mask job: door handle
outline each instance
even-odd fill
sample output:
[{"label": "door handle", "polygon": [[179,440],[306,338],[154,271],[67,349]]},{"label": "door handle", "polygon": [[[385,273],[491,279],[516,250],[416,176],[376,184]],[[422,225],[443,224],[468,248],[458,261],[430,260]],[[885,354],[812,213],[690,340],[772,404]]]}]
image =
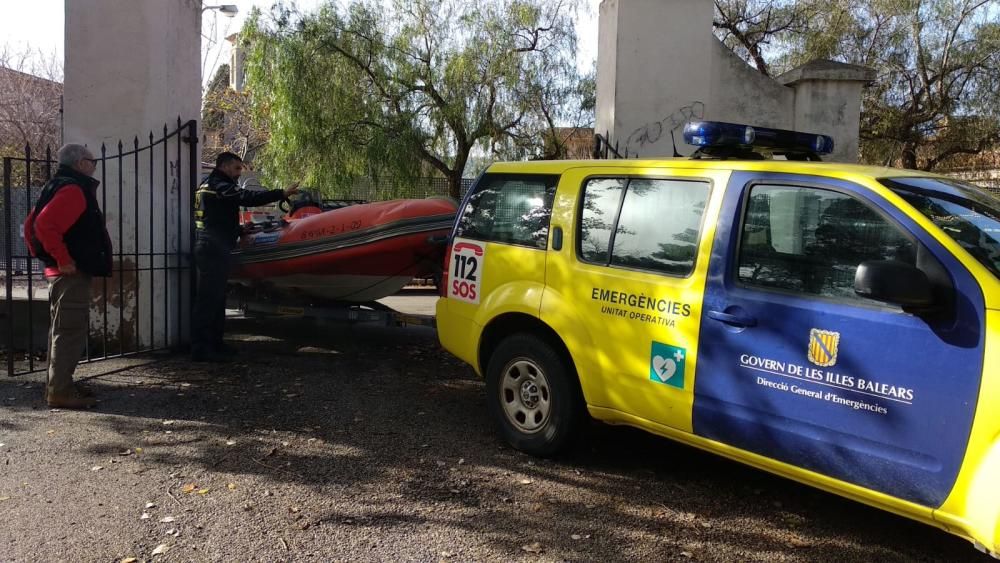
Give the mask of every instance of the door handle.
[{"label": "door handle", "polygon": [[712,319],[731,326],[744,328],[756,326],[757,322],[755,318],[751,317],[734,315],[720,311],[711,311],[707,311],[707,316]]}]

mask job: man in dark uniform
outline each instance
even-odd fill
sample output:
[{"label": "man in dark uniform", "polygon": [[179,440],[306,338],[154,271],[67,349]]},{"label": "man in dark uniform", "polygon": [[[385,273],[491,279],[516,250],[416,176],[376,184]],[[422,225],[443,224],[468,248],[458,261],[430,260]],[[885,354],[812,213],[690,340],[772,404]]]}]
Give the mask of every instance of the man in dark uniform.
[{"label": "man in dark uniform", "polygon": [[195,216],[196,236],[194,255],[197,274],[197,286],[192,327],[192,360],[214,362],[225,361],[233,352],[223,343],[226,283],[230,262],[230,253],[235,246],[239,235],[239,208],[257,206],[278,202],[298,192],[298,183],[294,184],[284,190],[278,189],[261,192],[242,189],[237,182],[244,169],[244,163],[239,156],[230,152],[224,152],[217,157],[215,168],[200,185],[195,198]]}]

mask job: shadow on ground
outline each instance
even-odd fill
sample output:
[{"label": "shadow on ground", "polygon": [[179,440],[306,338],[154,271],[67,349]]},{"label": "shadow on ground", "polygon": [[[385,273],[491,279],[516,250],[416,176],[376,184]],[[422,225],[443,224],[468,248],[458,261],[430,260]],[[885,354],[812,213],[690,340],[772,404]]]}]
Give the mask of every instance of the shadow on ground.
[{"label": "shadow on ground", "polygon": [[[78,446],[95,459],[120,459],[134,474],[159,479],[177,504],[194,506],[192,492],[182,488],[187,481],[218,490],[241,478],[255,484],[254,493],[222,501],[233,510],[259,514],[260,522],[278,522],[286,527],[272,560],[296,547],[322,554],[373,560],[447,558],[485,560],[529,558],[590,561],[726,561],[737,560],[784,561],[915,561],[972,560],[978,555],[968,543],[931,528],[633,430],[594,425],[588,448],[558,461],[533,459],[500,444],[487,419],[482,385],[470,369],[441,351],[432,329],[326,326],[290,321],[241,321],[230,324],[232,342],[241,352],[238,363],[206,366],[174,357],[87,380],[103,400],[95,412],[74,414],[76,423],[101,430]],[[0,380],[0,396],[14,399],[0,423],[0,441],[52,415],[41,406],[38,381]],[[210,560],[226,546],[202,546],[200,554]],[[287,509],[271,500],[278,490],[285,491]]]}]

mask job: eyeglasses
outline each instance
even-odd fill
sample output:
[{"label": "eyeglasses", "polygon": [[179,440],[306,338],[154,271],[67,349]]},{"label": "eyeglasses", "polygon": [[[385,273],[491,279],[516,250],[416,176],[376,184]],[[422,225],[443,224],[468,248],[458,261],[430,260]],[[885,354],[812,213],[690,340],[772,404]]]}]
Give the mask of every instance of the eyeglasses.
[{"label": "eyeglasses", "polygon": [[88,158],[83,158],[80,160],[82,160],[90,162],[96,166],[99,161],[98,159]]}]

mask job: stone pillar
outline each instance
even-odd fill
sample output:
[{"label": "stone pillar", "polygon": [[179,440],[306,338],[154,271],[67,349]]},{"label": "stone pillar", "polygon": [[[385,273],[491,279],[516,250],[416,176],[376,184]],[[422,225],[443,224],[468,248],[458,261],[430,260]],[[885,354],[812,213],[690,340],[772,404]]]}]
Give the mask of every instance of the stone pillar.
[{"label": "stone pillar", "polygon": [[834,140],[834,152],[825,160],[852,163],[857,163],[859,156],[859,132],[862,90],[866,84],[875,81],[875,71],[869,68],[826,60],[815,60],[777,77],[778,82],[794,89],[793,130],[829,134]]},{"label": "stone pillar", "polygon": [[687,155],[695,149],[685,144],[681,135],[685,122],[703,119],[830,134],[835,139],[835,153],[830,160],[856,162],[861,93],[864,83],[875,78],[871,69],[818,60],[786,73],[777,80],[762,75],[728,50],[712,34],[713,3],[706,0],[603,0],[600,6],[595,132],[606,136],[624,157],[671,157],[675,140],[678,153]]},{"label": "stone pillar", "polygon": [[[106,166],[98,168],[98,179],[104,181],[98,198],[103,204],[116,253],[122,249],[124,269],[189,267],[190,186],[188,164],[191,159],[190,145],[178,135],[151,150],[140,150],[138,161],[132,156],[125,157],[119,170],[117,154],[120,140],[126,153],[134,149],[136,137],[141,148],[163,137],[165,125],[172,132],[181,123],[200,118],[201,94],[201,2],[197,0],[66,0],[65,28],[64,141],[87,144],[99,158],[105,146]],[[140,347],[176,345],[188,335],[185,309],[190,298],[189,278],[185,272],[160,270],[154,273],[126,271],[122,281],[116,277],[108,280],[108,331],[115,340],[120,333],[123,340],[138,328]],[[102,333],[104,313],[100,298],[92,309],[92,328]],[[108,353],[117,353],[115,341],[109,343]],[[142,255],[152,252],[166,254],[152,258]],[[150,313],[157,322],[149,326]],[[196,150],[195,159],[200,161],[200,151]],[[124,187],[119,190],[119,173]]]},{"label": "stone pillar", "polygon": [[678,143],[683,143],[680,133],[684,123],[692,118],[704,118],[711,81],[711,64],[714,38],[710,27],[713,14],[713,3],[705,0],[603,0],[600,6],[595,133],[609,135],[613,145],[617,141],[620,152],[629,156],[670,155],[672,147],[670,134],[673,130]]}]

